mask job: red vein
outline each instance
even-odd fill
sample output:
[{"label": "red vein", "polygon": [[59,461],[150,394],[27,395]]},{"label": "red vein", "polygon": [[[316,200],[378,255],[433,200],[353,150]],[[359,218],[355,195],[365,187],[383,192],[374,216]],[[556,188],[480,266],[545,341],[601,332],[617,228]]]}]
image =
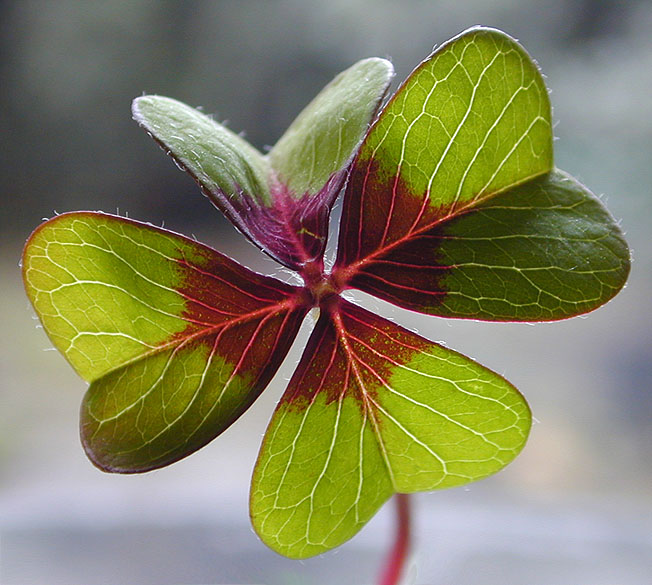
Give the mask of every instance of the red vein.
[{"label": "red vein", "polygon": [[[399,289],[406,290],[411,292],[420,293],[430,296],[438,296],[447,295],[449,291],[433,291],[397,283],[382,277],[372,272],[364,272],[363,276],[377,280],[388,286],[392,286]],[[394,298],[385,288],[382,291],[384,295],[391,296]]]},{"label": "red vein", "polygon": [[[348,274],[349,279],[365,265],[373,261],[379,256],[383,255],[409,241],[421,237],[430,237],[426,233],[437,226],[472,210],[480,204],[506,191],[535,178],[543,175],[550,171],[546,171],[525,178],[496,191],[491,193],[487,193],[484,197],[469,200],[467,204],[449,210],[449,212],[416,230],[410,231],[386,246],[380,247],[363,258],[357,260],[340,269],[342,271]],[[358,255],[361,248],[361,228],[358,229]],[[363,199],[365,191],[363,186],[361,200]],[[363,222],[361,214],[360,224]]]},{"label": "red vein", "polygon": [[111,373],[132,365],[142,360],[162,352],[170,348],[176,348],[190,342],[210,335],[222,329],[227,329],[257,318],[262,316],[276,314],[285,311],[291,312],[304,309],[302,305],[296,303],[295,299],[287,299],[283,301],[240,316],[232,320],[209,326],[204,329],[199,330],[184,336],[180,335],[167,342],[157,346],[153,349],[147,351],[101,374],[103,378]]}]

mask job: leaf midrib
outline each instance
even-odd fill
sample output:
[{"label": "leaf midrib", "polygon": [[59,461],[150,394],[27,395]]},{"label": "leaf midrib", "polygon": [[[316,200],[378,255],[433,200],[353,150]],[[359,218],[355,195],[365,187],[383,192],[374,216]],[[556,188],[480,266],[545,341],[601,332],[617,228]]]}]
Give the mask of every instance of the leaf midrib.
[{"label": "leaf midrib", "polygon": [[[500,189],[482,196],[471,199],[466,205],[455,207],[447,214],[417,229],[411,228],[409,232],[400,238],[387,245],[382,246],[370,254],[345,266],[338,269],[346,274],[345,282],[350,282],[357,273],[361,272],[365,265],[374,262],[375,259],[388,253],[392,250],[429,231],[440,225],[472,211],[478,206],[497,196],[505,193],[526,183],[552,172],[554,169],[549,170],[531,175],[519,181],[516,181]],[[425,200],[430,196],[426,191]]]},{"label": "leaf midrib", "polygon": [[362,379],[354,353],[349,343],[344,324],[343,324],[339,308],[336,308],[331,314],[331,321],[336,332],[337,338],[344,351],[347,360],[353,372],[356,383],[359,387],[360,397],[364,406],[364,411],[367,418],[371,423],[371,429],[376,440],[394,492],[398,491],[393,470],[390,463],[384,441],[383,441],[373,409],[369,405],[369,397]]}]

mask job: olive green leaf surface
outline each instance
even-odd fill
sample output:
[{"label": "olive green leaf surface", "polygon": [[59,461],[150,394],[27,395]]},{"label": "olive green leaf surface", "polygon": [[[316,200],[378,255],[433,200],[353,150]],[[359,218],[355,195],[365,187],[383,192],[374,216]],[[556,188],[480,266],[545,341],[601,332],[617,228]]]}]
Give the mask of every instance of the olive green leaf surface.
[{"label": "olive green leaf surface", "polygon": [[82,406],[81,434],[88,455],[97,466],[110,471],[138,472],[164,466],[198,449],[228,427],[257,397],[281,363],[307,310],[295,301],[297,289],[252,272],[215,251],[182,236],[141,223],[109,215],[81,212],[61,215],[37,228],[26,245],[23,268],[27,292],[51,340],[83,378],[91,383]]},{"label": "olive green leaf surface", "polygon": [[384,59],[370,58],[359,62],[340,74],[306,107],[268,155],[263,155],[242,138],[197,110],[169,98],[157,96],[143,96],[133,101],[133,116],[199,184],[204,192],[248,238],[282,264],[297,270],[306,263],[321,259],[326,243],[330,209],[343,184],[348,166],[384,96],[393,74],[392,65]]},{"label": "olive green leaf surface", "polygon": [[605,208],[593,194],[571,177],[560,171],[554,170],[549,173],[479,203],[405,239],[402,243],[364,263],[350,280],[350,285],[406,308],[440,316],[495,321],[546,321],[562,319],[590,311],[612,298],[623,286],[629,270],[629,254],[624,238]]},{"label": "olive green leaf surface", "polygon": [[[263,541],[280,553],[298,559],[322,553],[350,539],[391,495],[456,486],[486,477],[508,464],[525,445],[530,425],[530,412],[521,394],[497,373],[341,298],[340,293],[354,287],[413,311],[439,316],[495,321],[551,321],[589,312],[611,299],[624,285],[629,269],[629,251],[618,226],[595,195],[553,164],[551,112],[547,89],[536,64],[516,41],[498,30],[475,27],[442,45],[417,67],[383,109],[378,110],[393,71],[382,59],[365,59],[341,74],[318,95],[266,156],[202,113],[168,98],[147,95],[134,101],[134,118],[195,178],[204,192],[259,247],[304,278],[300,288],[254,273],[202,244],[164,230],[122,218],[87,211],[59,216],[37,228],[25,247],[23,266],[26,290],[52,342],[90,384],[82,409],[82,440],[91,459],[105,471],[136,472],[163,466],[191,453],[225,430],[258,396],[281,363],[306,313],[315,306],[321,313],[296,370],[270,422],[253,475],[250,508],[253,525]],[[329,210],[346,181],[337,254],[332,271],[323,270]]]}]

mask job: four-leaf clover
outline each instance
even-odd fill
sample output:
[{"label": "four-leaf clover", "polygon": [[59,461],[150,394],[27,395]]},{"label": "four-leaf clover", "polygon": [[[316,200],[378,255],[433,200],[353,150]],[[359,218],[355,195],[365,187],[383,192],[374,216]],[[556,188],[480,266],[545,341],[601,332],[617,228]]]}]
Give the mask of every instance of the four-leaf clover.
[{"label": "four-leaf clover", "polygon": [[[133,116],[199,184],[203,191],[253,243],[304,279],[299,287],[256,273],[196,241],[147,224],[97,212],[61,214],[37,228],[26,245],[23,262],[26,290],[51,340],[89,385],[81,410],[81,440],[91,460],[104,470],[131,474],[165,466],[197,450],[230,426],[262,392],[284,359],[308,310],[319,307],[319,316],[303,355],[267,429],[251,484],[251,518],[260,538],[276,551],[296,559],[318,554],[351,538],[391,495],[456,486],[493,474],[512,460],[525,444],[532,419],[524,397],[504,378],[458,353],[437,344],[343,298],[341,293],[353,287],[407,309],[436,316],[494,321],[550,321],[594,310],[621,290],[629,270],[629,252],[618,227],[593,193],[553,165],[551,112],[547,90],[537,66],[518,43],[498,30],[476,27],[443,44],[417,68],[378,114],[393,67],[383,59],[363,60],[335,78],[302,113],[268,154],[261,154],[240,137],[194,109],[169,98],[146,95],[134,101]],[[324,258],[330,208],[345,185],[337,255],[332,269],[325,269]]]}]

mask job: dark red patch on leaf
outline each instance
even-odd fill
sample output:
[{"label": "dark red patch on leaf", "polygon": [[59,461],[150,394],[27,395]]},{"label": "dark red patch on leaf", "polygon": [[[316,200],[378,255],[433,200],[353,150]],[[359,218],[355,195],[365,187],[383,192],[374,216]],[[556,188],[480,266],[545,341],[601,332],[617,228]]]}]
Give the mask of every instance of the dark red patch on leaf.
[{"label": "dark red patch on leaf", "polygon": [[339,237],[338,255],[336,267],[347,267],[374,257],[412,237],[413,234],[442,219],[444,212],[429,205],[427,193],[419,194],[412,192],[398,172],[393,176],[384,171],[376,159],[367,160],[357,159],[353,167],[344,198],[344,205]]},{"label": "dark red patch on leaf", "polygon": [[291,403],[301,410],[316,396],[326,391],[329,402],[336,400],[347,390],[346,386],[348,375],[348,365],[341,352],[340,343],[333,324],[328,314],[322,312],[305,348],[301,359],[279,404]]},{"label": "dark red patch on leaf", "polygon": [[301,411],[319,394],[325,395],[327,404],[343,399],[345,395],[354,396],[362,410],[369,408],[369,398],[374,399],[379,386],[387,384],[395,366],[409,362],[415,352],[423,350],[428,344],[426,340],[383,318],[340,298],[337,303],[332,303],[329,310],[323,310],[302,357],[279,406],[287,407]]},{"label": "dark red patch on leaf", "polygon": [[297,299],[301,289],[282,282],[274,278],[257,274],[216,251],[200,244],[194,244],[201,260],[181,259],[178,263],[183,279],[183,283],[178,292],[186,299],[186,308],[182,316],[191,323],[196,323],[199,328],[214,326],[265,310],[274,305],[290,303],[290,299]]},{"label": "dark red patch on leaf", "polygon": [[267,384],[285,356],[309,307],[304,301],[302,290],[270,277],[257,274],[210,248],[196,244],[201,261],[180,260],[179,265],[183,275],[183,284],[178,291],[186,300],[186,307],[182,315],[188,322],[188,327],[177,338],[196,336],[206,345],[215,346],[211,335],[215,332],[219,335],[217,353],[228,361],[237,365],[237,373],[258,372],[262,386],[256,394]]},{"label": "dark red patch on leaf", "polygon": [[433,308],[438,306],[444,301],[446,294],[445,278],[454,267],[447,264],[440,250],[440,243],[445,236],[444,231],[446,224],[439,224],[430,230],[414,236],[403,243],[375,257],[371,261],[361,264],[348,281],[349,285],[374,295],[382,299],[408,309],[428,313]]},{"label": "dark red patch on leaf", "polygon": [[400,176],[392,177],[385,175],[375,160],[364,162],[357,161],[347,187],[339,241],[338,257],[334,271],[336,276],[345,282],[347,287],[357,288],[405,308],[428,312],[428,308],[441,304],[446,293],[443,280],[450,269],[443,259],[439,249],[444,223],[447,218],[444,210],[431,207],[425,194],[419,196],[412,194]]}]

